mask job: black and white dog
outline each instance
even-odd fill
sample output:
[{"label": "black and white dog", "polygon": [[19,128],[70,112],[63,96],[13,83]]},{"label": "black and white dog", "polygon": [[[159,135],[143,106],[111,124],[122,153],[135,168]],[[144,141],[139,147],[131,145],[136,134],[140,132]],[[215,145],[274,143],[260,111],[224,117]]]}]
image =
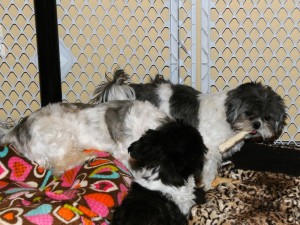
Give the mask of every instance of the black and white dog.
[{"label": "black and white dog", "polygon": [[114,75],[113,79],[100,85],[95,91],[95,97],[92,102],[97,103],[115,100],[134,99],[142,101],[148,101],[172,118],[182,119],[195,127],[199,130],[208,149],[202,175],[202,182],[206,190],[210,188],[213,180],[223,159],[231,155],[242,147],[244,141],[240,141],[224,154],[219,153],[219,145],[240,131],[245,131],[249,132],[245,139],[256,138],[260,138],[266,141],[274,140],[280,136],[285,125],[286,113],[286,108],[283,99],[269,87],[258,83],[252,82],[243,84],[234,89],[214,94],[202,94],[191,87],[185,85],[173,84],[165,80],[159,74],[151,83],[145,84],[134,84],[128,82],[129,76],[122,70],[117,70]]},{"label": "black and white dog", "polygon": [[123,201],[121,205],[114,210],[113,217],[111,225],[187,225],[187,216],[191,208],[195,203],[195,185],[194,174],[202,170],[204,157],[206,150],[201,136],[196,128],[181,121],[174,121],[161,126],[154,130],[150,130],[137,141],[132,144],[128,149],[130,155],[136,165],[139,169],[132,184],[128,194]]}]

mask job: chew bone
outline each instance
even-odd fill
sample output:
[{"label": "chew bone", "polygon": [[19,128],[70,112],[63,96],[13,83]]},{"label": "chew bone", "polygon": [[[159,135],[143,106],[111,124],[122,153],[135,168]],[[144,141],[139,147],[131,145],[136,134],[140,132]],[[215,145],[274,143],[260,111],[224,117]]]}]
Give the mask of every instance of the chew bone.
[{"label": "chew bone", "polygon": [[240,141],[245,138],[246,135],[250,133],[249,131],[242,131],[238,133],[234,136],[230,138],[219,146],[219,151],[222,153],[226,152],[229,149],[233,146]]},{"label": "chew bone", "polygon": [[217,176],[212,182],[211,185],[214,189],[216,187],[220,184],[225,183],[238,184],[242,182],[239,180],[235,180],[231,178],[226,178]]}]

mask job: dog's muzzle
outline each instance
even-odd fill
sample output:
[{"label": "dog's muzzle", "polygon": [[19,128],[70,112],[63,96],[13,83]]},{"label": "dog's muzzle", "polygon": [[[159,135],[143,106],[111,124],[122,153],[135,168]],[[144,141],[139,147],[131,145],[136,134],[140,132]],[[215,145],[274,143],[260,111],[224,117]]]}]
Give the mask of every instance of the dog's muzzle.
[{"label": "dog's muzzle", "polygon": [[253,121],[255,122],[252,122],[252,127],[257,130],[258,129],[261,127],[261,122],[257,121]]}]

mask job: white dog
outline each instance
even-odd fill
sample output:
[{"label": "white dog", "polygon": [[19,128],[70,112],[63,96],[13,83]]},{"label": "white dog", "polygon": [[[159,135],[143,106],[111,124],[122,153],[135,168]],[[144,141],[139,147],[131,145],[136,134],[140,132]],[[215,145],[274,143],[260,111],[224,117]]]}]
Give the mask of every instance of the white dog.
[{"label": "white dog", "polygon": [[240,149],[245,141],[241,140],[228,151],[223,154],[220,153],[219,146],[225,141],[240,131],[246,131],[250,133],[245,138],[260,138],[267,141],[275,139],[281,135],[286,120],[285,106],[282,98],[269,87],[255,82],[243,84],[234,89],[215,94],[204,95],[191,87],[185,85],[173,84],[165,80],[159,74],[152,83],[144,84],[128,84],[129,76],[122,70],[116,70],[113,80],[102,84],[95,90],[95,98],[91,101],[94,103],[104,102],[114,100],[134,99],[144,101],[149,101],[172,118],[181,119],[197,128],[199,130],[208,149],[202,175],[202,182],[206,190],[211,188],[211,184],[217,173],[222,160]]},{"label": "white dog", "polygon": [[132,101],[115,101],[96,105],[57,103],[46,106],[26,117],[18,124],[14,127],[10,129],[0,128],[0,143],[11,143],[22,153],[28,158],[37,162],[39,165],[48,169],[53,168],[54,175],[59,175],[67,169],[76,165],[81,164],[91,156],[87,155],[83,150],[93,148],[107,151],[111,153],[119,159],[129,168],[128,162],[129,156],[127,149],[133,142],[137,140],[149,129],[153,129],[171,120],[166,115],[148,102]]}]

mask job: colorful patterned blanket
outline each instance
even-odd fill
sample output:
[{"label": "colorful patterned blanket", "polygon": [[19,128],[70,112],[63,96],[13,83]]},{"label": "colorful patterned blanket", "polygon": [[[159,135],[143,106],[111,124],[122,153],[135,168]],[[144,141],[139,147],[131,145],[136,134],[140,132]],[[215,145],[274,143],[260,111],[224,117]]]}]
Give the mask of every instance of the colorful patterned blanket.
[{"label": "colorful patterned blanket", "polygon": [[[108,225],[112,215],[112,208],[119,205],[126,194],[131,182],[132,178],[129,172],[124,166],[108,153],[99,151],[95,151],[96,156],[82,165],[67,171],[59,178],[53,177],[51,171],[45,170],[22,156],[10,145],[0,145],[0,225],[7,225],[31,224],[40,225],[59,225],[63,224],[102,225]],[[213,224],[234,225],[238,224],[245,225],[252,224],[267,225],[300,224],[300,176],[287,175],[282,173],[249,170],[236,168],[232,163],[220,171],[219,176],[227,180],[205,194],[206,203],[195,205],[191,210],[189,225],[209,225]],[[276,158],[272,159],[277,171],[279,167],[283,172],[291,164],[293,168],[297,165],[299,152],[298,151],[293,162],[289,156],[288,161]],[[268,159],[277,152],[267,152]],[[300,169],[293,169],[293,174],[299,174]],[[251,160],[248,156],[241,159]],[[292,172],[291,168],[286,172]],[[249,150],[253,151],[252,145]],[[283,162],[282,167],[278,165]]]},{"label": "colorful patterned blanket", "polygon": [[41,225],[80,224],[87,225],[91,225],[95,224],[106,225],[111,217],[112,208],[119,205],[126,194],[132,178],[128,170],[122,164],[109,154],[101,151],[94,151],[98,155],[84,164],[85,165],[75,167],[67,171],[59,178],[53,177],[51,170],[45,170],[37,165],[36,163],[28,160],[21,155],[10,145],[0,145],[0,225],[7,225],[32,224]]}]

